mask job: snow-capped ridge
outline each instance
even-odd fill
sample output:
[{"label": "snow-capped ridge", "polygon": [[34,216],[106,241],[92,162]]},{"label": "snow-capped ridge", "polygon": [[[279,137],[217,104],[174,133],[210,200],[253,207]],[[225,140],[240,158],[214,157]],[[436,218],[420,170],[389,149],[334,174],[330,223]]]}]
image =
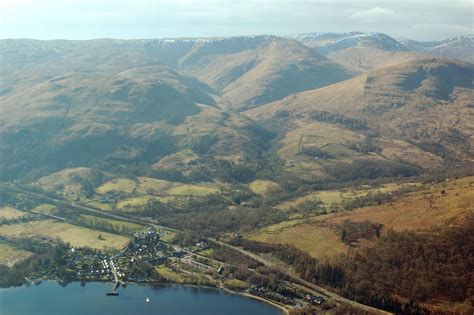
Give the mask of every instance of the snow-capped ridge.
[{"label": "snow-capped ridge", "polygon": [[408,49],[399,42],[386,34],[375,32],[371,33],[353,32],[348,32],[346,33],[317,33],[299,34],[288,36],[291,38],[298,40],[307,45],[315,48],[320,52],[325,54],[344,49],[354,47],[372,47],[389,51],[405,51]]}]

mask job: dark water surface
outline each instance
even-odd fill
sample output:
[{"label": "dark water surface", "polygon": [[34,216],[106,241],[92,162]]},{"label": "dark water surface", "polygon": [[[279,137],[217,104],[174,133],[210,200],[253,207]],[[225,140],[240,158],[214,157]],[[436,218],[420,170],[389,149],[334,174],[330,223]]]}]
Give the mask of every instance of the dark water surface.
[{"label": "dark water surface", "polygon": [[[0,315],[122,315],[216,315],[281,315],[280,310],[265,303],[241,296],[230,294],[221,290],[196,288],[177,286],[162,286],[154,287],[146,285],[129,284],[126,288],[119,288],[120,296],[105,296],[105,292],[110,291],[113,285],[109,283],[87,283],[84,288],[78,283],[73,283],[64,288],[54,281],[47,281],[38,286],[0,289]],[[144,303],[149,296],[150,304]]]}]

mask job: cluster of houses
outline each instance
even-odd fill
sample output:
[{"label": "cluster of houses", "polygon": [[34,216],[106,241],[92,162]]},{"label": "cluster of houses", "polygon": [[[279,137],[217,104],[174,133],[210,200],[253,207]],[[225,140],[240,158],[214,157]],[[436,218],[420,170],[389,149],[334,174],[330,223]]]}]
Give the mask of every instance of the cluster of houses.
[{"label": "cluster of houses", "polygon": [[302,295],[301,292],[292,297],[285,296],[281,294],[275,292],[267,288],[262,286],[255,285],[246,291],[253,295],[273,300],[284,304],[291,305],[303,306],[312,305],[319,305],[323,304],[326,300],[323,296],[318,296],[311,294]]},{"label": "cluster of houses", "polygon": [[279,302],[283,304],[290,305],[294,305],[295,301],[290,298],[284,296],[265,287],[256,285],[253,285],[252,287],[247,290],[247,292],[253,295],[264,298]]},{"label": "cluster of houses", "polygon": [[136,267],[139,262],[146,262],[152,265],[156,265],[164,262],[173,252],[172,248],[167,244],[161,241],[160,240],[161,233],[151,228],[143,232],[135,233],[132,241],[123,249],[112,256],[111,261],[116,271],[117,275],[120,279],[125,279],[132,281],[143,281],[144,278]]},{"label": "cluster of houses", "polygon": [[188,257],[182,259],[181,261],[186,264],[190,265],[199,269],[199,270],[206,271],[212,271],[213,269],[214,268],[210,266],[199,262],[195,260],[188,256]]},{"label": "cluster of houses", "polygon": [[80,249],[71,248],[68,264],[68,269],[76,270],[76,274],[78,279],[90,278],[99,278],[102,280],[112,280],[113,276],[111,268],[107,262],[108,258],[109,258],[107,254],[97,253],[92,253],[94,254],[84,252],[84,250]]},{"label": "cluster of houses", "polygon": [[317,296],[312,294],[309,294],[305,295],[305,300],[314,305],[320,305],[326,301],[324,297],[320,296]]},{"label": "cluster of houses", "polygon": [[203,250],[207,249],[208,248],[208,244],[206,242],[202,241],[201,242],[197,242],[195,245],[196,249],[200,251]]},{"label": "cluster of houses", "polygon": [[[208,244],[204,242],[199,242],[188,248],[184,248],[166,243],[161,240],[163,234],[155,229],[150,228],[144,231],[134,234],[133,240],[124,248],[112,255],[85,248],[69,248],[67,256],[67,266],[71,276],[70,280],[91,280],[110,281],[115,280],[119,286],[121,281],[130,281],[141,282],[146,281],[151,277],[144,272],[143,263],[153,266],[178,261],[191,266],[203,273],[207,273],[217,269],[217,274],[224,274],[224,266],[209,265],[194,257],[196,252],[208,249]],[[247,293],[284,304],[301,306],[312,305],[320,305],[325,302],[325,298],[297,290],[291,295],[280,293],[260,285],[254,285],[247,289]],[[114,290],[111,294],[116,294]]]},{"label": "cluster of houses", "polygon": [[107,194],[99,198],[99,201],[103,203],[115,203],[119,199],[120,193],[115,191],[112,191]]},{"label": "cluster of houses", "polygon": [[115,261],[112,259],[110,263],[110,268],[114,270],[116,274],[119,279],[125,278],[125,272],[122,271],[120,267],[119,265],[118,267],[117,261]]},{"label": "cluster of houses", "polygon": [[[189,251],[184,250],[179,246],[167,244],[159,239],[164,235],[153,228],[134,234],[133,240],[124,248],[111,256],[107,254],[83,248],[70,248],[67,257],[67,267],[72,272],[71,276],[75,279],[80,280],[95,280],[108,281],[114,279],[114,272],[118,279],[132,281],[142,281],[147,280],[140,267],[140,263],[147,263],[151,265],[157,265],[165,263],[169,259],[180,259],[186,256]],[[199,250],[207,248],[207,244],[203,242],[193,246]],[[202,267],[206,266],[193,261],[193,264],[197,267]]]},{"label": "cluster of houses", "polygon": [[[178,253],[169,245],[160,241],[160,235],[155,229],[149,229],[143,232],[135,234],[131,243],[126,247],[112,256],[103,253],[81,248],[70,248],[67,259],[68,261],[67,265],[68,269],[74,272],[74,278],[81,279],[98,279],[107,281],[113,279],[114,271],[119,279],[138,280],[143,280],[143,277],[136,275],[127,275],[130,266],[137,266],[137,262],[142,261],[155,265],[163,262],[166,258],[178,255]],[[139,270],[139,268],[134,269]]]},{"label": "cluster of houses", "polygon": [[109,264],[106,259],[103,259],[102,262],[103,267],[105,270],[109,270],[111,266]]},{"label": "cluster of houses", "polygon": [[175,256],[180,250],[160,240],[164,236],[163,232],[159,232],[155,229],[149,228],[146,231],[134,234],[134,238],[132,242],[121,251],[116,254],[117,257],[123,256],[134,257],[139,260],[145,260],[151,264],[157,264],[162,263],[164,259]]}]

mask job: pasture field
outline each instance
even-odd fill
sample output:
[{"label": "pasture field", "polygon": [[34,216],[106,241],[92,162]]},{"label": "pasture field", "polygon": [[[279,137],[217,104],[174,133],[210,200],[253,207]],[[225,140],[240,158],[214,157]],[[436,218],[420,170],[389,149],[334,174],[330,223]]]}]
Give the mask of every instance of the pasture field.
[{"label": "pasture field", "polygon": [[273,191],[277,191],[280,187],[278,184],[272,181],[264,180],[256,180],[249,184],[249,189],[253,191],[255,194],[264,195]]},{"label": "pasture field", "polygon": [[121,178],[116,178],[118,179],[113,179],[103,184],[96,189],[96,192],[101,195],[103,195],[113,191],[127,194],[131,194],[137,187],[137,183],[134,181],[129,179]]},{"label": "pasture field", "polygon": [[169,189],[167,192],[168,195],[185,196],[205,196],[219,191],[219,189],[213,187],[209,187],[196,185],[182,185]]},{"label": "pasture field", "polygon": [[164,203],[168,203],[177,202],[181,199],[185,198],[185,195],[184,197],[174,196],[167,196],[165,197],[156,197],[160,202]]},{"label": "pasture field", "polygon": [[138,187],[137,187],[135,192],[138,194],[142,195],[151,194],[159,194],[161,193],[165,190],[173,185],[173,183],[169,182],[169,181],[156,179],[147,177],[139,177],[138,180]]},{"label": "pasture field", "polygon": [[54,192],[59,191],[63,191],[66,186],[71,185],[77,185],[77,179],[84,179],[88,177],[91,172],[91,168],[81,167],[74,168],[67,168],[62,170],[43,177],[37,180],[34,185],[40,188],[44,191]]},{"label": "pasture field", "polygon": [[9,206],[4,206],[6,207],[0,207],[0,219],[6,219],[8,220],[20,218],[28,214],[28,213]]},{"label": "pasture field", "polygon": [[225,280],[223,283],[224,287],[234,290],[244,290],[249,288],[250,286],[251,285],[247,282],[242,280],[236,279],[228,279],[230,280]]},{"label": "pasture field", "polygon": [[305,196],[299,197],[293,200],[284,202],[277,206],[279,209],[286,210],[290,209],[292,207],[297,207],[305,202],[312,201],[320,201],[325,207],[329,207],[333,204],[338,204],[344,201],[359,197],[365,196],[370,193],[386,193],[395,191],[400,189],[406,186],[419,186],[419,183],[389,183],[383,185],[380,187],[369,187],[358,189],[345,189],[335,190],[319,191],[311,193]]},{"label": "pasture field", "polygon": [[302,148],[323,148],[322,150],[334,156],[340,162],[350,162],[360,154],[345,147],[345,141],[359,141],[363,139],[361,135],[336,125],[319,122],[299,122],[294,129],[287,133],[281,141],[281,147],[277,153],[279,157],[288,163],[285,168],[285,171],[309,180],[315,176],[320,177],[327,175],[323,169],[324,165],[332,163],[330,159],[320,158],[316,159],[306,154],[302,154]]},{"label": "pasture field", "polygon": [[474,214],[474,176],[455,180],[443,182],[429,186],[416,183],[390,183],[378,188],[370,188],[354,191],[346,190],[317,192],[280,205],[281,209],[286,209],[290,206],[296,206],[300,203],[307,200],[320,200],[326,205],[333,203],[338,203],[353,196],[362,196],[372,192],[380,191],[384,193],[397,190],[406,185],[417,185],[418,189],[396,199],[390,203],[380,205],[361,208],[355,210],[310,217],[311,218],[296,218],[262,228],[244,235],[245,238],[272,244],[289,244],[307,252],[312,256],[320,260],[329,259],[348,251],[349,247],[343,243],[331,225],[339,224],[346,220],[357,222],[368,220],[375,223],[383,224],[382,234],[390,229],[399,230],[421,230],[430,228],[434,226],[454,226],[463,222],[467,215]]},{"label": "pasture field", "polygon": [[[111,248],[118,249],[122,248],[128,243],[129,238],[123,236],[95,230],[66,223],[53,220],[44,220],[18,224],[6,225],[0,226],[0,235],[3,235],[11,237],[32,237],[45,236],[53,239],[58,238],[76,247],[83,247],[87,246],[92,248],[103,249]],[[102,235],[103,240],[99,239],[99,235]]]},{"label": "pasture field", "polygon": [[462,179],[436,184],[426,189],[413,192],[402,198],[400,198],[391,203],[357,209],[353,211],[329,215],[321,217],[321,220],[333,223],[339,223],[347,219],[354,221],[362,221],[367,220],[383,224],[385,230],[392,228],[395,230],[417,230],[430,228],[434,226],[439,226],[456,225],[462,222],[467,215],[474,214],[474,177],[467,177]]},{"label": "pasture field", "polygon": [[[116,210],[130,212],[141,210],[150,200],[157,200],[164,203],[171,203],[178,202],[188,197],[203,197],[213,193],[219,192],[219,186],[211,183],[197,184],[194,185],[178,183],[149,177],[139,177],[135,179],[119,178],[113,174],[107,173],[103,173],[106,179],[104,183],[95,188],[95,195],[86,195],[81,184],[82,181],[87,181],[93,172],[92,168],[78,167],[76,168],[68,168],[41,178],[34,183],[34,187],[41,188],[44,192],[54,193],[63,198],[73,202],[77,202],[104,211],[112,211]],[[193,157],[187,155],[193,151],[178,153],[179,157]],[[44,213],[51,214],[49,210],[45,208],[38,208],[37,210]],[[107,195],[106,200],[100,200]],[[110,194],[115,192],[119,194]]]},{"label": "pasture field", "polygon": [[334,230],[313,222],[307,222],[303,220],[292,220],[269,226],[248,234],[244,236],[249,239],[272,244],[287,244],[292,245],[299,249],[307,252],[313,257],[319,260],[330,260],[340,254],[348,252],[348,246],[344,244]]},{"label": "pasture field", "polygon": [[186,165],[195,160],[198,159],[198,156],[194,154],[194,152],[190,149],[185,149],[178,152],[168,155],[164,157],[158,162],[153,166],[156,168],[172,168],[176,166],[177,165]]},{"label": "pasture field", "polygon": [[133,197],[122,200],[117,203],[116,207],[118,210],[127,212],[128,211],[132,212],[137,210],[139,207],[143,207],[144,206],[151,200],[159,200],[159,198],[151,195],[143,195],[145,196],[141,196]]},{"label": "pasture field", "polygon": [[62,195],[67,199],[73,201],[79,201],[81,198],[81,194],[80,194],[82,185],[78,184],[67,184],[69,185],[65,185],[62,191]]},{"label": "pasture field", "polygon": [[103,211],[112,211],[113,209],[113,208],[112,204],[106,203],[101,202],[96,200],[95,200],[85,203],[85,205],[93,207]]},{"label": "pasture field", "polygon": [[129,222],[105,218],[89,215],[83,214],[79,216],[79,223],[94,227],[105,227],[113,229],[114,231],[121,232],[131,233],[139,231],[145,229],[145,226]]},{"label": "pasture field", "polygon": [[184,283],[184,278],[180,275],[165,265],[159,265],[155,267],[155,271],[159,273],[161,276],[169,281],[179,283]]},{"label": "pasture field", "polygon": [[175,239],[176,235],[176,233],[171,231],[163,231],[165,235],[160,238],[163,242],[171,242]]},{"label": "pasture field", "polygon": [[207,249],[203,250],[202,250],[198,252],[197,253],[203,256],[209,257],[214,253],[214,249],[210,248]]},{"label": "pasture field", "polygon": [[58,208],[54,205],[50,204],[42,204],[40,205],[35,207],[33,210],[41,213],[48,214],[55,214],[55,213],[57,209]]},{"label": "pasture field", "polygon": [[14,264],[23,260],[31,256],[32,254],[33,253],[20,249],[16,248],[8,244],[0,243],[0,265],[6,265],[10,267],[14,265]]}]

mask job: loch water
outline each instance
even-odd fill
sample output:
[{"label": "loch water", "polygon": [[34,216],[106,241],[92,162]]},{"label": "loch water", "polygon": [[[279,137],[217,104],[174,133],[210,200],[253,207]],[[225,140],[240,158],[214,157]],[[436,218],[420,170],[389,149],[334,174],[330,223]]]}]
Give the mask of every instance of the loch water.
[{"label": "loch water", "polygon": [[[114,284],[93,282],[87,283],[83,286],[76,282],[65,286],[53,281],[45,281],[38,285],[25,286],[14,288],[0,289],[0,315],[124,315],[192,315],[281,315],[281,310],[264,302],[238,295],[228,293],[223,290],[182,286],[156,286],[136,284],[132,284],[119,288],[119,296],[106,296],[105,292],[110,291]],[[145,302],[148,296],[150,303]]]}]

